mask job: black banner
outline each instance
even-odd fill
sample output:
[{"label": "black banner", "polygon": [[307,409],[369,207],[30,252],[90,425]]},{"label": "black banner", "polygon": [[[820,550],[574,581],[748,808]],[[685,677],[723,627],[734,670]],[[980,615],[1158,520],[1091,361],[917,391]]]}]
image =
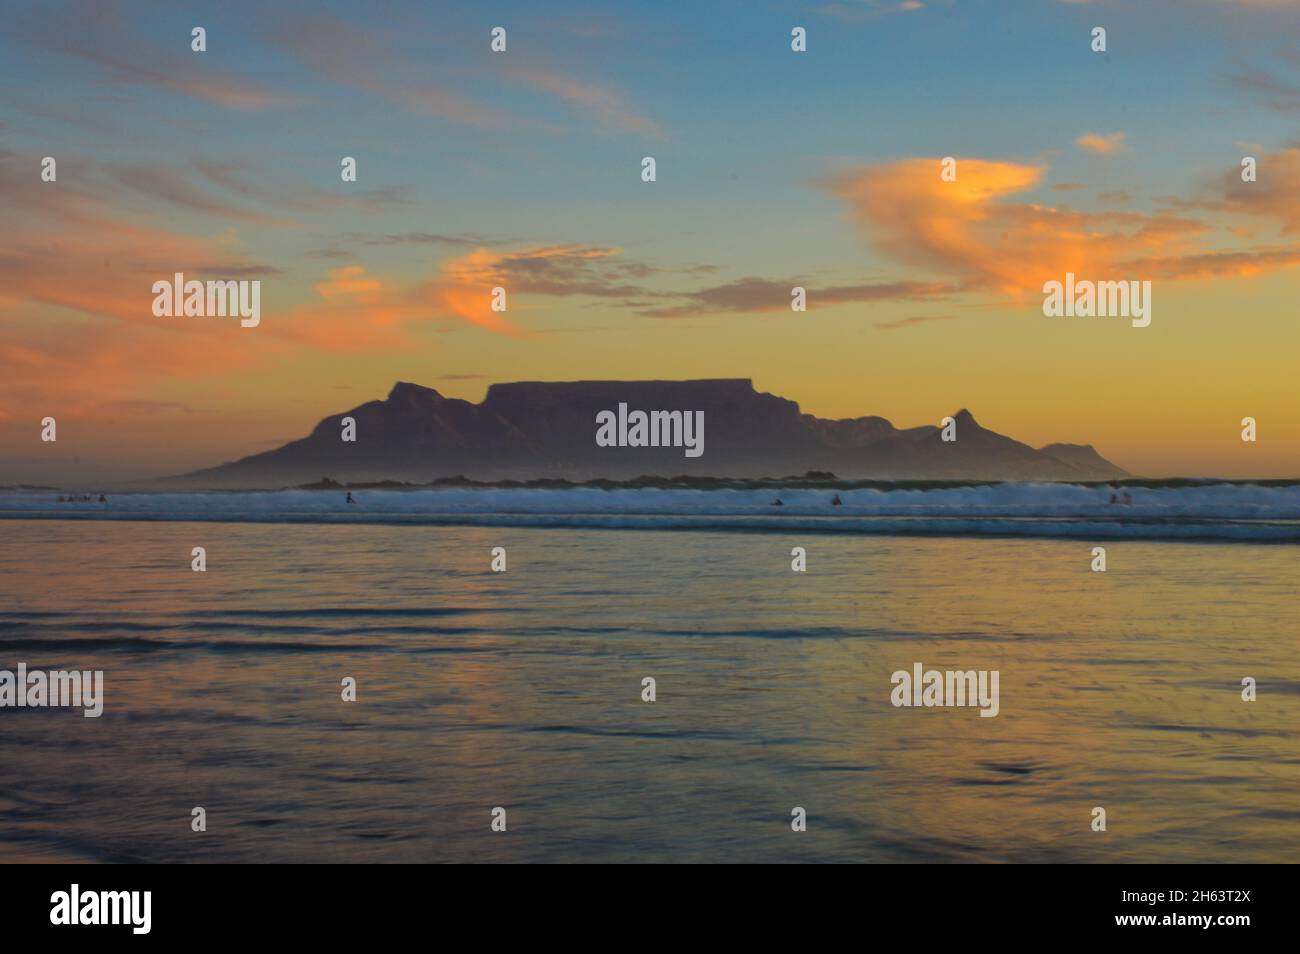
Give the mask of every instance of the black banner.
[{"label": "black banner", "polygon": [[699,920],[746,932],[741,914],[756,907],[793,925],[811,914],[851,919],[869,937],[949,935],[967,940],[1130,937],[1142,943],[1206,940],[1218,945],[1282,935],[1292,918],[1293,872],[1285,866],[871,866],[869,871],[836,867],[807,879],[807,868],[766,874],[760,888],[738,871],[690,888],[695,872],[675,872],[671,884],[657,887],[640,875],[611,899],[595,893],[566,897],[554,888],[570,878],[581,891],[584,872],[546,876],[547,890],[529,890],[512,875],[478,869],[450,873],[413,866],[92,866],[4,867],[3,914],[7,935],[57,942],[62,934],[75,942],[113,938],[131,943],[336,938],[343,928],[399,937],[432,922],[455,924],[477,909],[497,931],[502,913],[513,923],[523,911],[551,925],[557,917],[576,918],[575,925],[616,918],[639,931],[657,924]]}]

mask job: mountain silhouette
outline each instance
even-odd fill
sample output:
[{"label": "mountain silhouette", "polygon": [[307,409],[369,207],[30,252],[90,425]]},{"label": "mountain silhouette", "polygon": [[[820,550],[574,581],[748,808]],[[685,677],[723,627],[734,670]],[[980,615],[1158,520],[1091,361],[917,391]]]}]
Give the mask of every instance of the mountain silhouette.
[{"label": "mountain silhouette", "polygon": [[[217,489],[290,487],[327,477],[346,482],[401,481],[419,483],[460,475],[479,480],[562,478],[574,480],[651,476],[773,477],[819,470],[854,479],[1032,480],[1057,481],[1107,480],[1128,475],[1087,445],[1051,444],[1039,450],[982,427],[967,409],[955,413],[956,441],[944,441],[938,424],[901,429],[879,416],[832,420],[803,413],[794,401],[755,390],[750,379],[708,379],[681,381],[518,382],[491,385],[481,404],[445,397],[432,388],[398,381],[384,400],[371,401],[320,421],[309,435],[274,450],[166,480],[168,484]],[[622,403],[630,410],[704,412],[703,455],[687,457],[682,447],[609,447],[596,444],[597,414],[617,410]],[[355,442],[342,441],[344,417],[355,420]]]}]

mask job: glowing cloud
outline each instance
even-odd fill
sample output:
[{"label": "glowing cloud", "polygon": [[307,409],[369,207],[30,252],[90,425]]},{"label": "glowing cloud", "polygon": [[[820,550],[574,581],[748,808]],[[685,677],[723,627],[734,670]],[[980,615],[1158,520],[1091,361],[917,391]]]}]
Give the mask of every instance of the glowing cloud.
[{"label": "glowing cloud", "polygon": [[1122,212],[1091,213],[1069,208],[1011,202],[1009,197],[1039,186],[1047,167],[1004,161],[958,159],[956,182],[941,181],[939,159],[915,159],[849,170],[822,182],[829,191],[847,201],[874,248],[893,261],[959,277],[968,290],[995,289],[1014,295],[1039,293],[1043,282],[1071,271],[1081,274],[1113,274],[1131,259],[1157,255],[1174,260],[1198,250],[1189,245],[1191,238],[1208,230],[1205,224],[1175,215]]},{"label": "glowing cloud", "polygon": [[1126,137],[1125,132],[1114,132],[1107,134],[1087,133],[1078,137],[1075,142],[1080,148],[1098,155],[1108,156],[1117,153],[1123,147]]}]

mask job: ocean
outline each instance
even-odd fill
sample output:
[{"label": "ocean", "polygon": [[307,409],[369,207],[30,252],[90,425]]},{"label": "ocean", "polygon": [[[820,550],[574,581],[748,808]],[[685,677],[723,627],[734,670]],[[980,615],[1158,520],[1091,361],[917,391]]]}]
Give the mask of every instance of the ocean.
[{"label": "ocean", "polygon": [[225,493],[128,493],[66,502],[55,492],[0,492],[0,518],[230,521],[284,523],[367,523],[486,526],[755,531],[822,533],[1022,536],[1091,539],[1189,539],[1300,542],[1300,481],[1181,481],[1128,482],[1114,490],[1108,485],[1052,483],[926,483],[895,485],[865,482],[775,484],[743,481],[731,486],[502,487],[447,487],[435,489],[356,489],[352,506],[345,503],[345,491],[293,490]]},{"label": "ocean", "polygon": [[[0,861],[209,862],[495,861],[1230,862],[1294,861],[1300,844],[1300,673],[1295,596],[1300,564],[1300,491],[1293,485],[1131,486],[1132,506],[1108,503],[1109,488],[1048,485],[839,490],[843,508],[818,488],[354,491],[354,506],[336,492],[110,495],[108,502],[57,502],[58,493],[0,493],[0,668],[103,670],[104,715],[88,720],[78,709],[0,708]],[[992,719],[969,707],[894,707],[890,674],[919,664],[936,670],[997,670],[1000,708]],[[791,571],[792,548],[805,548],[807,571]],[[206,550],[206,572],[191,570],[193,547]],[[207,831],[191,831],[193,808],[205,809]],[[807,831],[792,831],[792,809],[806,810]],[[356,679],[356,702],[341,700],[343,679]],[[1257,680],[1257,701],[1242,701],[1245,677]],[[495,547],[506,550],[506,572],[490,569]],[[1107,571],[1092,571],[1097,545],[1106,547]],[[1106,809],[1107,830],[1092,830],[1094,808]],[[506,831],[491,830],[496,807],[506,809]],[[642,701],[644,678],[655,679],[656,701]]]}]

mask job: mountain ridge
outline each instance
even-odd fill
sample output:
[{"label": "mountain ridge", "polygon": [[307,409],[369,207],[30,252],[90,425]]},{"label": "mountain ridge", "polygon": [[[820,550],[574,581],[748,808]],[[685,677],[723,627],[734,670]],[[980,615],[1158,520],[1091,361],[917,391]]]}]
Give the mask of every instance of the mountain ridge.
[{"label": "mountain ridge", "polygon": [[[966,407],[954,414],[957,441],[944,442],[940,425],[899,428],[886,418],[870,415],[832,420],[803,412],[796,401],[756,390],[748,377],[682,380],[591,380],[560,382],[523,381],[492,384],[479,404],[445,396],[433,388],[405,381],[395,381],[387,396],[323,418],[306,436],[275,449],[160,481],[218,490],[295,486],[316,480],[424,482],[461,475],[477,479],[617,479],[640,475],[742,477],[825,471],[850,479],[915,480],[1107,480],[1130,476],[1088,445],[1053,443],[1038,449],[983,427]],[[597,412],[617,409],[623,403],[631,410],[703,412],[703,455],[686,457],[681,447],[604,447],[596,445]],[[356,442],[341,440],[344,418],[355,420]]]}]

